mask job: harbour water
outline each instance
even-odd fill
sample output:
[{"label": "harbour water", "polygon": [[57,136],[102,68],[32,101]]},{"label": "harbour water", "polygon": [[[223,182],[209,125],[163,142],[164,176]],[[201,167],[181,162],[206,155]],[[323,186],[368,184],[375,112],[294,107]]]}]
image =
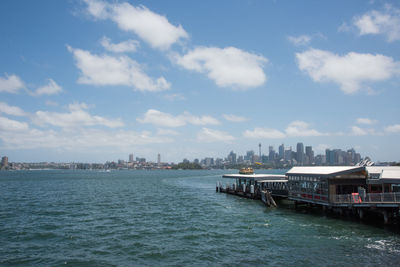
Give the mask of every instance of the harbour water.
[{"label": "harbour water", "polygon": [[56,266],[60,265],[81,266],[150,266],[161,265],[166,266],[245,265],[348,266],[396,266],[400,258],[400,235],[383,228],[352,221],[294,211],[283,204],[273,209],[264,207],[261,202],[215,192],[216,181],[227,181],[220,176],[227,171],[218,170],[202,171],[114,171],[110,172],[43,170],[33,171],[0,172],[0,266]]}]

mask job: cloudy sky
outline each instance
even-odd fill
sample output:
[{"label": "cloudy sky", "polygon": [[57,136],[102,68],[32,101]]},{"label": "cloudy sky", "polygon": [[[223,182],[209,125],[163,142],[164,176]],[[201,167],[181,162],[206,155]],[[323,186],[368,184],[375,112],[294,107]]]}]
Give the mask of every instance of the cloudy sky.
[{"label": "cloudy sky", "polygon": [[207,157],[225,157],[232,149],[239,154],[258,149],[259,142],[264,154],[270,144],[277,148],[281,143],[295,148],[297,141],[313,147],[317,154],[328,148],[355,149],[377,161],[400,161],[400,5],[398,1],[259,1],[255,0],[187,1],[108,1],[93,0],[47,1],[2,0],[0,6],[0,156],[8,155],[10,161],[70,161],[103,162],[108,160],[127,159],[129,153],[155,161],[159,152],[164,162]]}]

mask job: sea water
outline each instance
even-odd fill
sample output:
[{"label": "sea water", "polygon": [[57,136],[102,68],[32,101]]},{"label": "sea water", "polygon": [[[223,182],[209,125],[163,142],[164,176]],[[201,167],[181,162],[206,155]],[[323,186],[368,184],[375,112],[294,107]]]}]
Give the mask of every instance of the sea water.
[{"label": "sea water", "polygon": [[400,235],[384,228],[359,222],[296,211],[283,203],[277,208],[266,208],[261,202],[215,192],[216,181],[228,182],[220,177],[228,171],[217,170],[185,171],[132,171],[128,170],[107,172],[67,170],[43,170],[39,171],[0,171],[0,266],[56,266],[60,265],[79,266],[205,266],[213,265],[238,266],[268,265],[273,266],[359,266],[398,265],[400,260]]}]

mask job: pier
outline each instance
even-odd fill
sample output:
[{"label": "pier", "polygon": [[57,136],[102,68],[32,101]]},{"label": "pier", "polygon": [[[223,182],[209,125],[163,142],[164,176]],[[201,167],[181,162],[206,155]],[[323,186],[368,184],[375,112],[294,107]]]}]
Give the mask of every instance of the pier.
[{"label": "pier", "polygon": [[253,199],[261,200],[268,206],[277,206],[273,198],[287,198],[288,194],[288,189],[287,185],[288,181],[285,175],[271,174],[224,174],[223,178],[235,179],[235,183],[227,184],[223,185],[222,183],[217,183],[216,191],[240,196]]},{"label": "pier", "polygon": [[368,214],[383,217],[384,223],[389,224],[399,218],[400,202],[400,167],[378,166],[339,166],[327,167],[292,167],[285,175],[265,174],[227,174],[222,177],[236,180],[233,184],[217,184],[216,191],[264,201],[267,206],[276,206],[274,199],[286,198],[294,203],[295,207],[299,205],[318,206],[324,210],[342,214],[352,213],[362,219]]}]

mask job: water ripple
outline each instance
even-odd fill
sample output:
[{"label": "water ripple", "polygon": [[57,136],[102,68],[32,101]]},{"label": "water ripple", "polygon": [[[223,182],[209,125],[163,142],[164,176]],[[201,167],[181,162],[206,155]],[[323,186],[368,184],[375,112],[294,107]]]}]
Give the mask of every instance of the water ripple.
[{"label": "water ripple", "polygon": [[110,173],[83,171],[24,171],[20,172],[0,172],[0,265],[47,266],[63,265],[72,266],[152,266],[156,265],[171,266],[191,265],[200,266],[220,265],[224,266],[285,265],[363,266],[386,265],[396,265],[400,256],[400,238],[388,231],[363,224],[296,212],[283,206],[277,209],[267,209],[258,202],[229,195],[215,193],[215,182],[221,180],[222,171],[117,171]]}]

